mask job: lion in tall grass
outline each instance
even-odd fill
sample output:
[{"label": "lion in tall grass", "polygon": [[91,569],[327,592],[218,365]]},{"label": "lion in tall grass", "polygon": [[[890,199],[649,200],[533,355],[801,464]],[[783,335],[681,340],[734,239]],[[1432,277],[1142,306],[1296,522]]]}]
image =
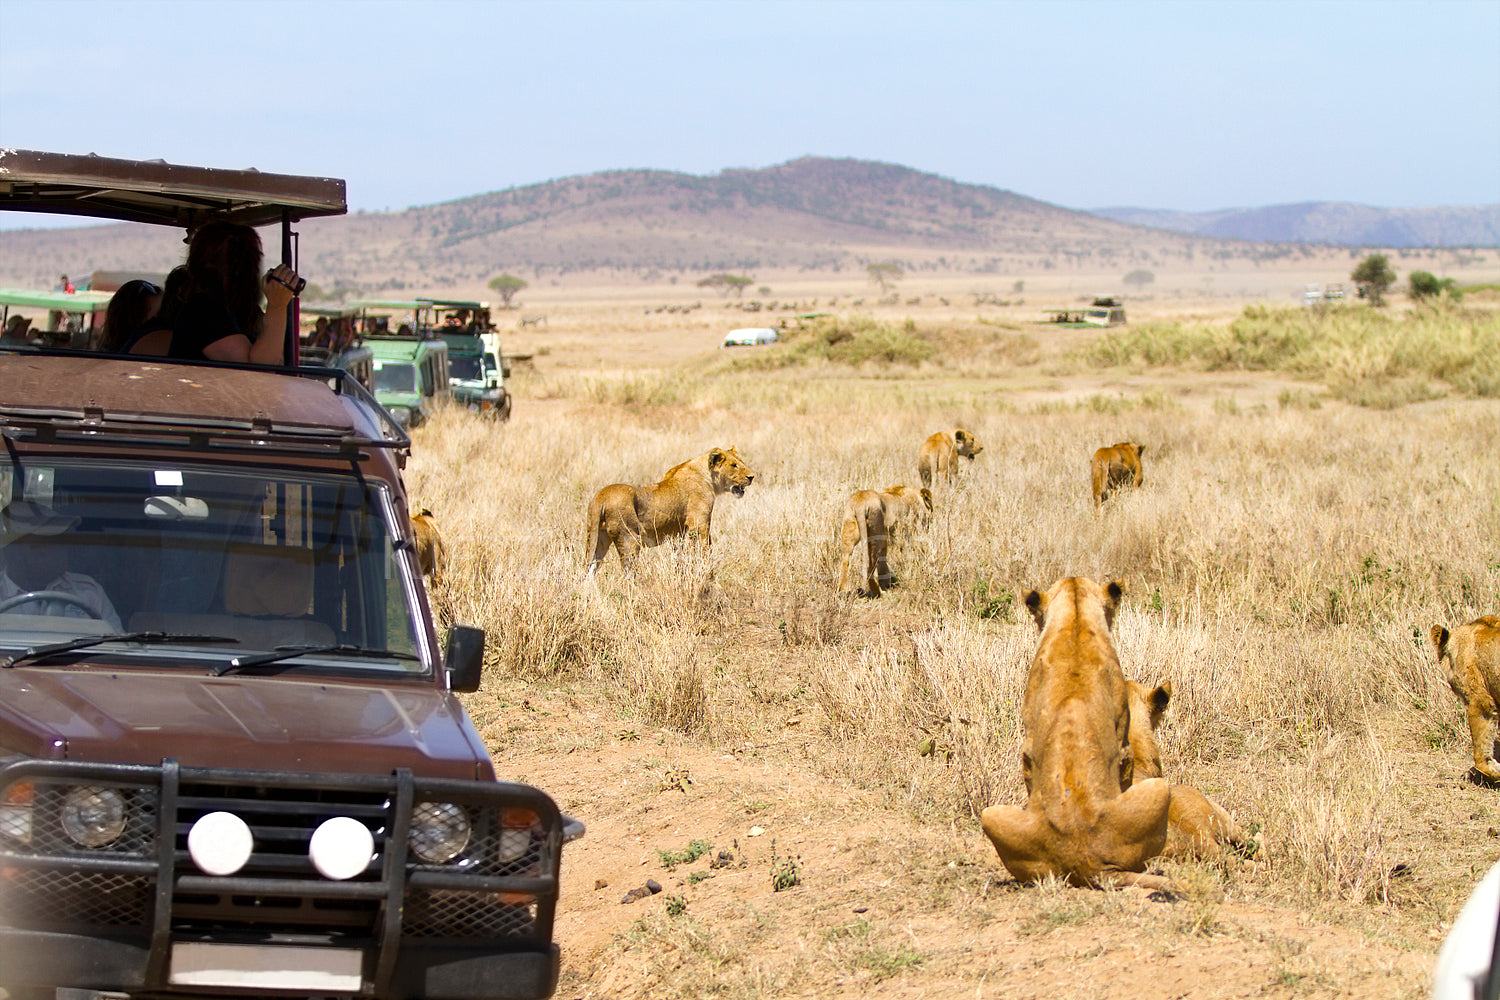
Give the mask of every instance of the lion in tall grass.
[{"label": "lion in tall grass", "polygon": [[670,538],[686,534],[696,536],[703,556],[708,558],[711,542],[711,518],[716,497],[726,492],[741,497],[756,475],[738,455],[736,449],[716,448],[670,469],[659,482],[647,488],[615,483],[600,490],[590,504],[587,517],[585,546],[588,553],[588,573],[591,578],[613,545],[625,569],[630,569],[641,546],[653,547]]},{"label": "lion in tall grass", "polygon": [[1141,458],[1146,447],[1132,442],[1121,442],[1112,446],[1096,450],[1091,461],[1092,492],[1097,506],[1101,506],[1113,493],[1126,486],[1138,488],[1145,482]]},{"label": "lion in tall grass", "polygon": [[[1245,833],[1226,811],[1193,786],[1172,784],[1168,818],[1168,834],[1163,856],[1167,858],[1193,858],[1214,859],[1222,855],[1222,845],[1228,844],[1237,851],[1246,852],[1253,846]],[[1164,777],[1159,745],[1155,734],[1171,698],[1172,684],[1169,679],[1151,689],[1135,681],[1127,681],[1128,699],[1130,715],[1129,734],[1132,763],[1130,783],[1146,779]]]},{"label": "lion in tall grass", "polygon": [[888,563],[888,551],[916,524],[927,518],[932,509],[932,495],[929,489],[898,485],[881,490],[860,490],[853,494],[846,503],[840,538],[842,554],[838,586],[839,592],[851,592],[850,567],[856,548],[864,548],[867,578],[861,592],[870,597],[877,597],[892,586],[894,578]]},{"label": "lion in tall grass", "polygon": [[1495,725],[1497,706],[1500,701],[1500,616],[1484,616],[1449,631],[1442,623],[1433,625],[1429,633],[1440,665],[1446,662],[1450,687],[1463,705],[1471,734],[1474,765],[1473,773],[1492,783],[1500,783],[1500,768],[1495,757],[1497,747]]},{"label": "lion in tall grass", "polygon": [[421,574],[430,577],[434,585],[441,585],[443,568],[446,561],[446,549],[435,519],[430,509],[424,508],[419,513],[410,516],[413,532],[415,549]]},{"label": "lion in tall grass", "polygon": [[958,428],[951,436],[944,432],[933,433],[923,444],[919,454],[918,469],[923,487],[932,487],[936,475],[950,481],[957,474],[957,457],[962,456],[972,461],[984,448],[970,432]]},{"label": "lion in tall grass", "polygon": [[1171,789],[1162,777],[1133,781],[1128,688],[1111,638],[1111,625],[1125,589],[1119,580],[1103,586],[1087,578],[1060,579],[1044,595],[1032,590],[1024,600],[1042,635],[1028,675],[1021,711],[1025,737],[1021,764],[1028,797],[1024,808],[997,804],[982,811],[982,827],[1010,874],[1027,883],[1055,875],[1077,886],[1134,885],[1149,888],[1174,888],[1169,879],[1144,873],[1148,863],[1166,848]]}]

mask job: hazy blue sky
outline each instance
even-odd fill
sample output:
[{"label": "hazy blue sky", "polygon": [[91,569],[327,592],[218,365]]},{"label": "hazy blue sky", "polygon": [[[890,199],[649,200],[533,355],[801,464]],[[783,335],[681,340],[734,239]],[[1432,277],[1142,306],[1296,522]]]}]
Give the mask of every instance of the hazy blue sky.
[{"label": "hazy blue sky", "polygon": [[[397,209],[604,169],[650,167],[707,175],[726,167],[760,167],[808,154],[881,160],[1075,207],[1131,206],[1193,210],[1331,200],[1390,207],[1500,203],[1500,0],[1177,2],[575,2],[171,0],[0,0],[0,145],[344,177],[352,209]],[[0,226],[37,222],[0,212]]]}]

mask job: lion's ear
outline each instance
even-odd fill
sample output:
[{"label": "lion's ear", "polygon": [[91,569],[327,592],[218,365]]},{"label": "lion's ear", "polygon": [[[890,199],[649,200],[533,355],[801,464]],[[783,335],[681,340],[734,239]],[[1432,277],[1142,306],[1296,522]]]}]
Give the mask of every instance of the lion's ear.
[{"label": "lion's ear", "polygon": [[964,430],[958,429],[960,430],[955,430],[954,437],[957,442],[962,443],[969,439],[969,434]]},{"label": "lion's ear", "polygon": [[1146,447],[1143,445],[1137,445],[1136,447],[1137,455],[1138,457],[1144,454]]},{"label": "lion's ear", "polygon": [[1024,603],[1040,631],[1044,628],[1047,601],[1046,596],[1033,589],[1025,595]]},{"label": "lion's ear", "polygon": [[1430,638],[1437,651],[1437,657],[1440,662],[1448,652],[1446,648],[1451,634],[1443,624],[1435,624],[1430,631]]},{"label": "lion's ear", "polygon": [[923,487],[920,490],[921,497],[928,511],[933,511],[933,497],[930,488]]},{"label": "lion's ear", "polygon": [[1112,580],[1105,588],[1105,595],[1106,599],[1104,603],[1105,617],[1107,626],[1112,628],[1115,615],[1120,605],[1126,590],[1125,580]]},{"label": "lion's ear", "polygon": [[721,448],[713,448],[709,454],[709,464],[710,468],[715,468],[727,459],[727,455]]},{"label": "lion's ear", "polygon": [[1171,680],[1165,680],[1151,691],[1148,700],[1151,711],[1151,722],[1153,729],[1156,728],[1159,719],[1169,705],[1172,689]]}]

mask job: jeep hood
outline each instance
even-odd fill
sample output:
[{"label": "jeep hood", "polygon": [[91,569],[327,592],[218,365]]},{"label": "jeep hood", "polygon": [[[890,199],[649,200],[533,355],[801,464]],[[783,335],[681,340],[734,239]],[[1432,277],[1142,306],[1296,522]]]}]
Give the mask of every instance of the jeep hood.
[{"label": "jeep hood", "polygon": [[480,739],[452,694],[423,683],[386,686],[294,677],[206,676],[191,673],[58,669],[29,666],[0,670],[0,752],[18,752],[38,758],[155,764],[170,756],[185,766],[379,774],[404,766],[423,777],[492,778],[491,763]]}]

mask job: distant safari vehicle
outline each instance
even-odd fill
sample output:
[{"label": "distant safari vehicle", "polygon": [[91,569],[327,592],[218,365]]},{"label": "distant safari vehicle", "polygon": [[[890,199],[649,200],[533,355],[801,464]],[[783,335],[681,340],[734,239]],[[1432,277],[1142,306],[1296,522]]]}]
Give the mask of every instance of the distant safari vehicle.
[{"label": "distant safari vehicle", "polygon": [[[392,396],[391,406],[399,406],[417,417],[414,427],[429,415],[438,400],[430,398],[436,395],[483,414],[508,419],[511,401],[503,383],[509,365],[496,359],[497,339],[492,349],[485,336],[490,330],[488,302],[419,298],[410,300],[360,300],[348,304],[360,317],[359,324],[371,346],[385,340],[445,344],[446,353],[441,370],[442,392],[428,392],[424,383],[420,394],[427,405],[414,408],[411,400],[395,401],[394,394],[411,394],[393,386],[409,382],[408,373],[398,367],[404,359],[392,356],[397,347],[377,351],[377,381],[377,396],[385,404],[387,396]],[[381,390],[381,379],[389,387]]]},{"label": "distant safari vehicle", "polygon": [[762,328],[744,328],[732,330],[725,336],[722,346],[726,348],[736,346],[755,346],[774,343],[780,339],[777,329],[766,327]]},{"label": "distant safari vehicle", "polygon": [[504,380],[510,375],[510,365],[500,348],[498,334],[491,323],[489,303],[480,301],[423,299],[418,301],[428,305],[432,319],[432,333],[441,337],[449,348],[449,376],[454,403],[484,416],[507,420],[510,416],[512,401]]},{"label": "distant safari vehicle", "polygon": [[[312,318],[315,329],[300,333],[300,359],[303,364],[331,367],[348,371],[368,390],[374,391],[374,356],[370,348],[359,342],[353,331],[357,313],[349,307],[303,305],[299,310],[304,320]],[[324,323],[325,334],[320,337],[318,323]]]},{"label": "distant safari vehicle", "polygon": [[[97,345],[112,292],[82,290],[73,292],[8,289],[0,289],[0,327],[7,342],[90,349]],[[48,319],[43,326],[19,321],[24,329],[12,334],[12,309],[47,310]]]},{"label": "distant safari vehicle", "polygon": [[1302,297],[1303,306],[1308,308],[1321,307],[1327,303],[1341,301],[1345,297],[1342,283],[1333,283],[1323,286],[1315,284],[1306,284]]},{"label": "distant safari vehicle", "polygon": [[1095,299],[1090,307],[1083,312],[1082,321],[1087,325],[1101,327],[1109,327],[1124,325],[1127,321],[1124,306],[1117,299],[1106,297]]},{"label": "distant safari vehicle", "polygon": [[443,340],[414,335],[367,334],[365,343],[373,355],[375,397],[402,427],[415,428],[431,418],[438,408],[452,400],[448,371],[447,346]]}]

